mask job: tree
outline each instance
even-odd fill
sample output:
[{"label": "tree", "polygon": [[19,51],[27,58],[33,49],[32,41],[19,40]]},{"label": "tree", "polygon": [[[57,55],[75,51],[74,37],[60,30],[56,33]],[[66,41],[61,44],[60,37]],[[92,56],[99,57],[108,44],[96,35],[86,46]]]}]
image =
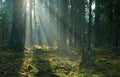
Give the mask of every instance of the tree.
[{"label": "tree", "polygon": [[58,27],[57,28],[59,32],[58,32],[60,36],[58,36],[58,42],[60,49],[63,49],[61,50],[66,51],[67,41],[67,28],[68,26],[66,18],[67,18],[68,8],[68,0],[63,1],[65,0],[60,0],[62,1],[58,1],[57,4],[57,9],[58,7],[57,12],[58,12],[57,15],[57,25]]},{"label": "tree", "polygon": [[[0,3],[0,43],[3,45],[7,45],[8,43],[9,37],[11,26],[11,12],[8,12],[12,10],[12,8],[11,7],[7,8],[6,7],[7,3],[8,5],[7,1],[4,1],[4,2],[1,0]],[[13,4],[9,4],[10,6]]]},{"label": "tree", "polygon": [[107,12],[104,13],[104,17],[106,17],[105,23],[107,24],[104,25],[105,29],[103,30],[107,30],[103,32],[105,32],[104,35],[105,33],[105,37],[107,40],[105,41],[109,41],[107,43],[107,45],[110,45],[109,48],[115,48],[117,51],[119,47],[119,36],[120,24],[119,26],[120,23],[119,22],[120,18],[119,20],[120,14],[119,16],[120,10],[119,9],[120,1],[119,0],[115,1],[117,0],[113,1],[115,0],[109,0],[111,1],[107,0],[106,1],[102,1],[102,5],[103,5],[105,9],[103,9]]},{"label": "tree", "polygon": [[25,29],[24,24],[24,11],[23,13],[24,9],[23,11],[24,6],[23,3],[24,5],[24,0],[13,0],[13,23],[11,35],[9,43],[9,47],[15,50],[23,50],[24,48],[24,37],[25,32],[24,29],[25,31],[24,27]]},{"label": "tree", "polygon": [[95,27],[94,25],[95,29],[95,38],[96,36],[95,41],[95,46],[98,47],[100,46],[102,41],[101,38],[101,33],[100,20],[100,0],[95,0],[95,6],[96,4],[95,13]]},{"label": "tree", "polygon": [[[91,15],[92,7],[91,9],[92,1],[93,0],[89,0],[89,18],[88,31],[88,38],[87,36],[88,40],[87,49],[85,49],[81,52],[83,52],[82,54],[82,58],[81,67],[82,65],[81,69],[89,69],[90,70],[92,68],[93,64],[92,58],[91,45]],[[88,72],[89,72],[89,71],[88,70]]]},{"label": "tree", "polygon": [[68,0],[61,0],[61,20],[60,18],[61,22],[61,33],[64,32],[64,34],[61,34],[61,38],[62,46],[65,47],[67,46],[67,28],[68,26],[66,18],[67,18],[68,8]]}]

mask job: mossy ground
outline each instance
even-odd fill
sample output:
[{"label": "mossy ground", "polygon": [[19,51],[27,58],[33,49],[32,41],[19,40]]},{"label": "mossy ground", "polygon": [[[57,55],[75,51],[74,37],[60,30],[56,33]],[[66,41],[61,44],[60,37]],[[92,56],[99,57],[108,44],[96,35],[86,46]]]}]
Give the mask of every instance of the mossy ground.
[{"label": "mossy ground", "polygon": [[17,52],[12,52],[12,51],[7,49],[5,50],[1,50],[0,53],[0,77],[116,77],[120,77],[120,54],[119,52],[115,52],[111,50],[107,49],[93,49],[94,57],[94,65],[93,69],[92,74],[91,76],[88,74],[79,72],[79,66],[81,59],[80,49],[76,48],[69,48],[69,50],[65,52],[56,50],[52,48],[48,47],[43,47],[45,48],[40,48],[26,49],[23,53],[19,51]]}]

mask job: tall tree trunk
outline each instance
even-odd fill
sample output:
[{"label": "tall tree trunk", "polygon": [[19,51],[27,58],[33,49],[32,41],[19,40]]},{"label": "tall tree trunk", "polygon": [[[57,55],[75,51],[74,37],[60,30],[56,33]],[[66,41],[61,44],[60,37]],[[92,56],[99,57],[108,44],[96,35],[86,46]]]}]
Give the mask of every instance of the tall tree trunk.
[{"label": "tall tree trunk", "polygon": [[76,21],[75,16],[76,18],[75,10],[76,12],[75,3],[76,5],[75,0],[71,0],[71,34],[72,38],[71,36],[72,40],[71,38],[72,45],[74,48],[76,44],[76,40],[75,27],[76,26],[75,19]]},{"label": "tall tree trunk", "polygon": [[[80,24],[81,28],[80,26],[81,30],[80,28],[81,31],[80,32],[81,34],[79,38],[82,38],[78,40],[81,40],[80,47],[81,47],[82,61],[84,60],[86,52],[85,54],[85,0],[81,0],[80,3],[81,4],[80,8],[81,6],[80,11],[80,18],[81,16],[80,20]],[[81,64],[81,62],[79,67],[81,71],[81,67],[83,67]],[[83,61],[83,63],[84,63],[84,62]]]},{"label": "tall tree trunk", "polygon": [[68,5],[68,0],[61,0],[60,3],[61,4],[60,9],[60,14],[59,18],[60,22],[61,22],[59,26],[60,32],[60,37],[61,35],[59,45],[62,50],[65,51],[66,51],[67,41],[67,23],[66,19],[67,19]]},{"label": "tall tree trunk", "polygon": [[102,41],[101,38],[101,33],[100,20],[100,0],[96,0],[95,2],[96,6],[95,11],[95,27],[94,25],[95,29],[95,38],[96,36],[95,41],[95,47],[99,47],[100,46]]},{"label": "tall tree trunk", "polygon": [[[32,27],[32,23],[33,25],[32,20],[32,15],[33,17],[32,12],[34,8],[34,17],[35,25],[36,27],[36,23],[35,12],[35,0],[34,1],[30,0],[30,9],[29,13],[30,17],[30,39],[31,37],[30,42],[31,45],[30,46],[34,45],[33,44],[33,39],[34,41],[33,36],[33,32],[32,29],[33,31]],[[33,1],[34,4],[32,4]],[[33,7],[33,5],[34,5],[34,6]]]},{"label": "tall tree trunk", "polygon": [[82,58],[81,67],[82,65],[81,69],[89,69],[88,71],[88,73],[91,68],[92,68],[93,64],[92,58],[91,45],[91,13],[92,7],[91,9],[92,1],[93,0],[89,0],[89,19],[88,32],[88,42],[87,49],[82,51],[84,51],[82,54]]},{"label": "tall tree trunk", "polygon": [[61,24],[62,28],[62,32],[64,32],[64,34],[62,34],[62,40],[60,41],[63,41],[63,46],[65,46],[66,48],[67,44],[67,19],[66,21],[67,17],[68,7],[68,0],[62,0],[62,5],[63,3],[62,8],[62,21],[61,19],[62,25]]},{"label": "tall tree trunk", "polygon": [[115,14],[114,13],[115,17],[114,15],[115,19],[115,22],[114,20],[116,28],[115,31],[115,39],[116,37],[115,42],[116,51],[118,51],[119,47],[119,28],[120,24],[119,26],[119,21],[120,13],[119,15],[120,11],[119,9],[120,9],[120,8],[119,8],[118,8],[120,4],[120,1],[117,1],[115,0],[114,4],[115,2],[115,7],[114,5],[115,9],[114,7],[115,12],[114,10]]},{"label": "tall tree trunk", "polygon": [[25,33],[24,28],[24,24],[23,20],[24,20],[23,10],[23,6],[24,0],[13,0],[13,23],[11,35],[9,45],[9,47],[15,50],[19,50],[17,49],[22,50],[24,49],[24,39],[25,41],[24,37],[24,33],[25,35],[24,31]]}]

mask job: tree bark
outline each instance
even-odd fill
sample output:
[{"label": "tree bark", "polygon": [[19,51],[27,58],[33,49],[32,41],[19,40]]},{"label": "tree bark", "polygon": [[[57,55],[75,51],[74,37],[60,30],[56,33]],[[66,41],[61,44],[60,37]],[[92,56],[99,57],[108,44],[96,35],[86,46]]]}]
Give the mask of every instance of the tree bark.
[{"label": "tree bark", "polygon": [[[88,32],[88,43],[86,51],[85,49],[81,50],[83,51],[82,54],[82,58],[81,67],[82,65],[81,69],[86,69],[87,70],[88,68],[88,71],[91,70],[91,69],[93,65],[92,55],[91,48],[91,13],[92,7],[91,9],[92,1],[93,0],[89,0],[89,19]],[[84,45],[83,46],[84,48]]]},{"label": "tree bark", "polygon": [[9,43],[9,47],[15,50],[23,50],[24,48],[24,42],[25,38],[24,40],[24,33],[25,35],[24,31],[25,33],[24,28],[24,20],[23,22],[24,18],[23,11],[23,6],[24,0],[13,0],[13,23],[11,35]]},{"label": "tree bark", "polygon": [[96,6],[95,11],[95,27],[94,25],[95,29],[95,38],[96,36],[95,41],[95,47],[99,47],[100,46],[102,41],[100,37],[101,37],[101,33],[100,20],[100,0],[96,0],[95,2]]}]

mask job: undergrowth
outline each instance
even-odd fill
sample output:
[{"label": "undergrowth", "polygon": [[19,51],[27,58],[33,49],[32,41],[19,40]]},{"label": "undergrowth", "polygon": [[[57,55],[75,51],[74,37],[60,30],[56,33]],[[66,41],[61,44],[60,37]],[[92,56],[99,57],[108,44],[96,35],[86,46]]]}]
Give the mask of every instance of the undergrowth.
[{"label": "undergrowth", "polygon": [[17,52],[13,52],[10,50],[6,50],[0,51],[0,77],[120,77],[120,54],[119,52],[115,52],[111,50],[105,49],[93,49],[94,57],[94,66],[92,70],[91,74],[84,72],[80,72],[79,69],[80,68],[79,66],[81,59],[81,55],[80,57],[79,50],[81,49],[69,49],[69,50],[65,52],[56,50],[55,48],[45,47],[45,46],[43,47],[34,47],[33,49],[29,50],[25,50],[25,52],[24,53],[19,51]]}]

